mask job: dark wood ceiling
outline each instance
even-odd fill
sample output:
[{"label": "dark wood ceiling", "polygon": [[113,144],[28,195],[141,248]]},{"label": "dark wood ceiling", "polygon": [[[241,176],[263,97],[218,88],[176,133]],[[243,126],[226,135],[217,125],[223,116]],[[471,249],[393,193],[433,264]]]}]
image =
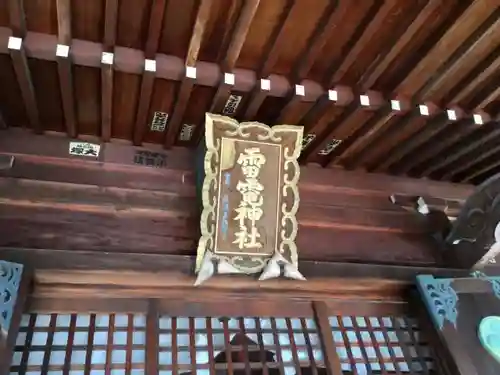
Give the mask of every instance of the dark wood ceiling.
[{"label": "dark wood ceiling", "polygon": [[[136,144],[149,143],[194,147],[202,136],[205,111],[224,112],[228,100],[241,100],[233,116],[239,120],[255,120],[271,124],[282,123],[302,124],[311,142],[303,149],[302,162],[395,174],[476,183],[500,171],[500,18],[500,0],[337,0],[133,0],[4,0],[8,5],[0,7],[0,99],[1,117],[6,126],[31,128],[36,132],[65,132],[71,137],[95,136],[104,142],[120,139]],[[168,113],[168,122],[164,131],[151,131],[154,112]],[[179,134],[188,125],[195,126],[190,140],[179,140]],[[56,56],[57,44],[70,46],[69,56]],[[114,53],[112,64],[101,63],[103,52]],[[11,35],[22,40],[21,49],[16,49]],[[234,73],[234,83],[227,81],[224,73]],[[193,72],[185,66],[197,68],[195,78],[188,76]]]}]

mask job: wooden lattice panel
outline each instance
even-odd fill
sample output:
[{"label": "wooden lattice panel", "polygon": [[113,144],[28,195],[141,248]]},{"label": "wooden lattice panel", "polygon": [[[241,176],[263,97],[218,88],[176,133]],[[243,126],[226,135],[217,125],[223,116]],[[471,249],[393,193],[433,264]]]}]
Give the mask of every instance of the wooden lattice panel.
[{"label": "wooden lattice panel", "polygon": [[[313,318],[206,317],[198,318],[160,316],[158,323],[157,337],[146,337],[146,315],[113,314],[109,315],[95,314],[50,315],[33,314],[24,316],[17,340],[10,374],[91,375],[136,375],[145,373],[146,340],[158,340],[158,374],[163,375],[196,374],[208,375],[223,374],[282,374],[286,375],[327,374],[317,326]],[[366,317],[330,316],[329,322],[343,374],[433,374],[433,363],[429,346],[413,319],[398,317]]]}]

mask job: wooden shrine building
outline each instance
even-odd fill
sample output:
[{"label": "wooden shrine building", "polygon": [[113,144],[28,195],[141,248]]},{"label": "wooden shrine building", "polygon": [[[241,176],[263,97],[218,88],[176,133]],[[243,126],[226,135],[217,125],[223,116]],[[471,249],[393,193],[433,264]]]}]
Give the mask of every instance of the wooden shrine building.
[{"label": "wooden shrine building", "polygon": [[[41,375],[173,375],[190,374],[285,375],[396,374],[483,375],[500,374],[500,267],[500,199],[500,0],[0,0],[0,374]],[[250,242],[225,240],[225,253],[218,248],[220,223],[233,218],[228,203],[242,205],[239,227],[222,227],[230,235],[254,233]],[[231,168],[240,180],[222,182]]]}]

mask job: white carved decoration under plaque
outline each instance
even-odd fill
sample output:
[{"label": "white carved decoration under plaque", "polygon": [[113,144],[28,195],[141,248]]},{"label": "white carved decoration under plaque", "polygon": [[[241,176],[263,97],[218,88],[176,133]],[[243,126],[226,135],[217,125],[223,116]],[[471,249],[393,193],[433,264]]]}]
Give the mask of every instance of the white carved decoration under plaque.
[{"label": "white carved decoration under plaque", "polygon": [[13,311],[17,298],[18,291],[23,270],[23,266],[22,265],[5,261],[0,261],[0,327],[2,334],[6,335],[10,327]]}]

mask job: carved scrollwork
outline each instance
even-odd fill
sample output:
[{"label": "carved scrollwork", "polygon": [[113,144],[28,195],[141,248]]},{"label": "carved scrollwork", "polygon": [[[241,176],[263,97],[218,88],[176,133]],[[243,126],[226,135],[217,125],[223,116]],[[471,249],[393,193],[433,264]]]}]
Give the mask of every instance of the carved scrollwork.
[{"label": "carved scrollwork", "polygon": [[432,276],[428,275],[421,275],[417,277],[418,282],[418,286],[425,300],[427,306],[437,327],[442,330],[446,320],[456,328],[458,315],[458,311],[456,306],[458,301],[458,296],[451,284],[453,280],[451,279],[436,279]]},{"label": "carved scrollwork", "polygon": [[10,327],[13,311],[17,298],[18,291],[23,270],[23,266],[19,264],[4,261],[0,261],[0,327],[3,332],[7,332]]},{"label": "carved scrollwork", "polygon": [[273,255],[269,252],[265,254],[232,254],[228,255],[220,250],[217,245],[218,225],[219,195],[221,194],[220,179],[221,171],[225,171],[222,154],[227,155],[228,151],[222,144],[228,139],[234,139],[249,142],[261,142],[279,147],[278,179],[279,199],[276,207],[278,211],[276,219],[276,243],[273,251],[282,255],[285,259],[297,268],[298,262],[297,248],[295,244],[298,227],[296,216],[299,205],[299,193],[297,185],[300,177],[300,168],[297,161],[301,151],[303,127],[284,125],[277,125],[272,127],[256,122],[248,122],[240,123],[228,117],[210,114],[206,115],[206,133],[205,137],[206,151],[204,162],[204,180],[202,188],[202,197],[203,209],[201,217],[201,236],[198,246],[196,268],[197,273],[203,261],[205,252],[209,251],[213,253],[213,257],[225,262],[249,274],[261,271]]}]

